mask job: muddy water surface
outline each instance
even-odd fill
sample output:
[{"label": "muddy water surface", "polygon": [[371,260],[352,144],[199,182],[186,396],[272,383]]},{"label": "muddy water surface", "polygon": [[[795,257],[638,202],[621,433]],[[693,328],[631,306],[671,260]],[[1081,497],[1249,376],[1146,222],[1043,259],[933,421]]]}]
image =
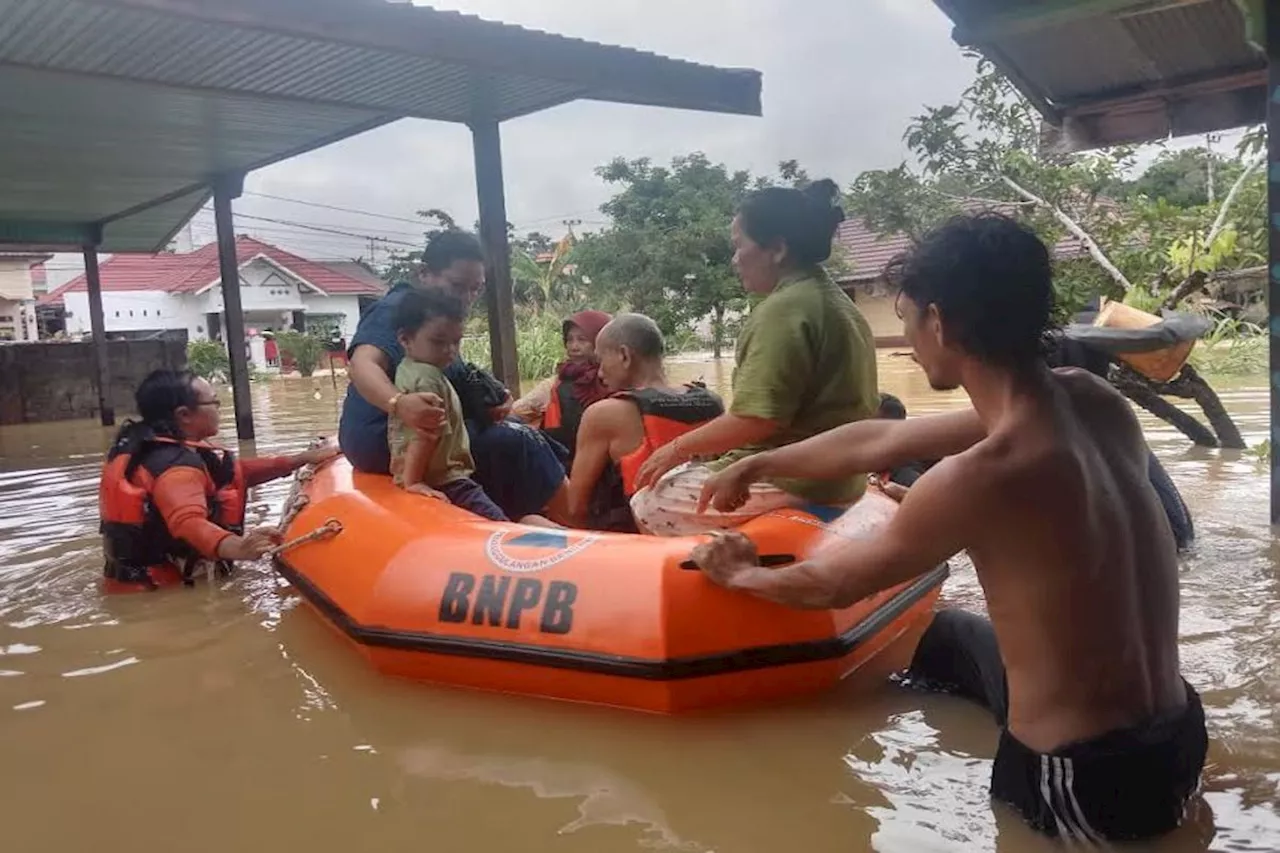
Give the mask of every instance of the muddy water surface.
[{"label": "muddy water surface", "polygon": [[[399,683],[375,675],[263,567],[248,566],[222,587],[106,599],[99,594],[100,553],[96,536],[96,479],[109,434],[90,423],[0,429],[0,836],[5,851],[384,851],[717,851],[1049,851],[985,796],[996,732],[983,714],[959,701],[884,688],[868,697],[850,689],[796,706],[702,718],[662,718]],[[1160,850],[1280,850],[1280,731],[1280,558],[1267,525],[1267,478],[1248,456],[1192,450],[1172,429],[1145,420],[1151,442],[1194,512],[1199,538],[1183,569],[1183,672],[1202,693],[1210,716],[1212,747],[1196,824],[1153,848]],[[260,454],[294,450],[316,433],[333,433],[340,389],[326,379],[267,382],[254,387]],[[902,397],[913,414],[962,405],[962,394],[935,395],[907,360],[881,353],[881,387]],[[1266,437],[1265,379],[1217,382],[1251,444]],[[981,595],[971,570],[960,565],[943,592],[948,603],[981,608]],[[724,389],[731,365],[683,358],[671,371]],[[273,522],[288,488],[286,481],[260,489],[253,502]]]}]

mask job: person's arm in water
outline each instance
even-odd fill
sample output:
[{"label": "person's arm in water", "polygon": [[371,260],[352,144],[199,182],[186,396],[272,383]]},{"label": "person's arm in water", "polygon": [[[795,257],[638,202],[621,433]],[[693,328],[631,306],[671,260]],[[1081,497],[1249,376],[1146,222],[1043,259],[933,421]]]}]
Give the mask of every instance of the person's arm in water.
[{"label": "person's arm in water", "polygon": [[171,536],[186,543],[202,556],[211,559],[248,560],[260,558],[279,541],[279,532],[268,528],[251,531],[241,537],[219,526],[208,519],[209,505],[206,493],[206,474],[196,467],[180,466],[168,469],[157,478],[151,496]]},{"label": "person's arm in water", "polygon": [[586,409],[581,420],[576,439],[576,449],[571,473],[569,479],[569,514],[572,525],[579,527],[586,523],[589,504],[595,487],[611,458],[611,444],[621,425],[619,421],[628,416],[634,417],[636,410],[634,405],[624,400],[611,400],[605,399],[596,403]]},{"label": "person's arm in water", "polygon": [[755,546],[741,533],[724,534],[694,549],[691,559],[717,584],[787,606],[802,609],[839,609],[928,572],[967,546],[974,530],[984,523],[987,486],[964,476],[958,460],[946,460],[919,480],[905,495],[900,508],[883,532],[869,539],[843,542],[802,562],[778,569],[759,567]]},{"label": "person's arm in water", "polygon": [[423,393],[401,394],[389,376],[390,358],[383,350],[371,344],[362,344],[355,347],[348,366],[350,380],[362,397],[372,405],[390,414],[395,414],[405,423],[419,430],[437,430],[444,417],[443,401],[437,394]]},{"label": "person's arm in water", "polygon": [[833,479],[888,470],[916,459],[938,459],[963,452],[985,438],[986,431],[975,410],[922,417],[903,421],[870,419],[840,426],[800,442],[750,456],[737,462],[709,478],[703,488],[699,508],[704,509],[709,505],[720,511],[731,511],[746,501],[751,483],[774,478]]}]

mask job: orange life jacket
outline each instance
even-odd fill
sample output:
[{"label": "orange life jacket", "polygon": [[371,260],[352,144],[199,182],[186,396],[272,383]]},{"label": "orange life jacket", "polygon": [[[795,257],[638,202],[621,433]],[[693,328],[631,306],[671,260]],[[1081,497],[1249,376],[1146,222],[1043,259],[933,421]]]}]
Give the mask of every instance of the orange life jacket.
[{"label": "orange life jacket", "polygon": [[553,380],[549,401],[542,420],[542,431],[568,449],[571,457],[576,453],[576,437],[585,409],[584,405],[572,394],[572,383],[562,382],[558,377]]},{"label": "orange life jacket", "polygon": [[[143,425],[135,424],[123,430],[108,453],[99,488],[100,529],[105,560],[104,573],[110,588],[155,588],[181,581],[190,585],[199,554],[186,543],[171,536],[152,498],[155,483],[164,472],[176,466],[196,467],[205,474],[209,521],[238,535],[243,532],[247,498],[247,491],[242,469],[232,452],[203,442],[186,442],[156,435]],[[230,572],[230,562],[218,561],[219,571]]]},{"label": "orange life jacket", "polygon": [[618,462],[625,494],[629,497],[636,493],[635,480],[641,467],[654,451],[722,414],[725,410],[721,400],[700,383],[691,383],[684,394],[675,394],[651,388],[616,393],[613,397],[632,400],[640,411],[644,434],[641,445]]}]

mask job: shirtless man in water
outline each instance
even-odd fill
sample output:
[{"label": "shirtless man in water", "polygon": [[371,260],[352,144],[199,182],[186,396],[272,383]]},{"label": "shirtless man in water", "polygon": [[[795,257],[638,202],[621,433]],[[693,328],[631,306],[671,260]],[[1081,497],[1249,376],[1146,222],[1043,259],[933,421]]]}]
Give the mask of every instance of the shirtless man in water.
[{"label": "shirtless man in water", "polygon": [[701,502],[726,511],[744,499],[750,482],[778,477],[833,477],[884,470],[915,459],[943,459],[913,485],[884,532],[782,569],[759,568],[754,546],[740,534],[723,535],[695,549],[693,558],[713,582],[798,608],[838,608],[916,577],[965,549],[973,559],[991,620],[957,610],[940,611],[920,642],[906,676],[917,684],[959,693],[990,708],[1002,729],[991,781],[992,798],[1012,805],[1037,831],[1081,842],[1149,838],[1175,829],[1197,787],[1208,744],[1199,696],[1180,676],[1178,649],[1179,587],[1175,545],[1162,505],[1147,476],[1147,445],[1126,399],[1085,370],[1048,370],[1041,357],[1041,340],[1050,323],[1052,298],[1050,254],[1035,234],[1006,217],[984,214],[948,221],[888,271],[901,288],[898,308],[919,363],[935,390],[966,389],[973,410],[905,421],[865,420],[738,462],[707,482]]}]

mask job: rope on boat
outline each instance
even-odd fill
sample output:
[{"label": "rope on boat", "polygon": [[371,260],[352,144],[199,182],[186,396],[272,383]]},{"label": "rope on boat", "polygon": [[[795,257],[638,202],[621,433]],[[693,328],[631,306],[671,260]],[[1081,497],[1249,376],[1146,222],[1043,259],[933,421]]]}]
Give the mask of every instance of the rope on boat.
[{"label": "rope on boat", "polygon": [[304,494],[300,494],[295,492],[286,503],[279,527],[282,531],[287,529],[290,524],[295,520],[297,516],[309,503],[309,497]]},{"label": "rope on boat", "polygon": [[[303,485],[314,478],[320,465],[312,463],[302,467],[295,472],[289,495],[283,505],[279,529],[284,532],[310,502],[309,496],[303,492]],[[318,529],[274,548],[266,556],[274,557],[285,551],[307,542],[338,535],[343,529],[342,523],[336,519],[331,518]],[[323,443],[324,439],[316,438],[309,446],[313,448]]]},{"label": "rope on boat", "polygon": [[340,534],[344,528],[342,523],[336,519],[330,518],[321,527],[308,533],[275,547],[267,552],[266,556],[274,558],[284,552],[290,550],[308,542],[326,539]]}]

